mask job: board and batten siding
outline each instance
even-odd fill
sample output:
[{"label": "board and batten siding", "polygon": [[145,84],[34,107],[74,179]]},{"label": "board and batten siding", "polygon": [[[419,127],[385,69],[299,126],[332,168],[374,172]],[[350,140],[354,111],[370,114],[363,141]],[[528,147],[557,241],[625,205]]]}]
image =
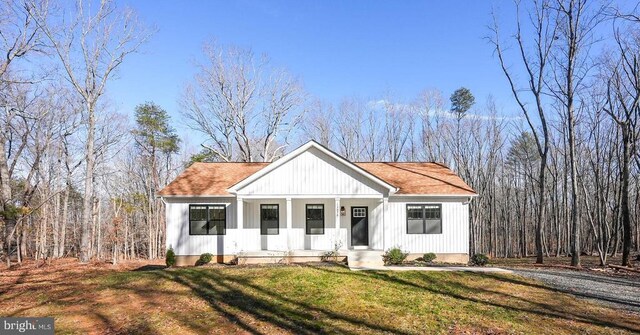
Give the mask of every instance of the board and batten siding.
[{"label": "board and batten siding", "polygon": [[[336,209],[334,199],[292,199],[292,228],[289,245],[287,241],[286,214],[286,199],[254,199],[244,201],[244,223],[242,232],[238,231],[236,220],[236,198],[166,198],[167,231],[166,236],[166,247],[172,247],[177,255],[199,255],[206,252],[218,255],[232,255],[242,251],[279,250],[332,250],[336,242],[335,217]],[[341,199],[340,205],[345,207],[346,216],[341,216],[338,241],[342,249],[351,248],[351,207],[364,206],[368,207],[369,227],[369,248],[379,250],[388,249],[396,246],[411,253],[456,253],[469,254],[469,206],[466,198],[451,199],[423,197],[390,197],[388,203],[388,212],[386,217],[383,212],[384,205],[381,199]],[[189,235],[189,204],[224,204],[226,208],[227,227],[226,235]],[[407,234],[406,211],[407,204],[442,204],[442,234]],[[305,204],[320,204],[325,205],[325,233],[321,235],[305,235]],[[279,204],[279,226],[280,230],[278,235],[260,235],[260,204]]]},{"label": "board and batten siding", "polygon": [[[339,229],[336,235],[335,220],[336,207],[334,199],[292,199],[292,231],[288,233],[286,220],[286,199],[257,199],[245,200],[243,204],[244,223],[242,232],[237,229],[236,216],[236,198],[228,198],[166,198],[166,209],[167,225],[166,244],[167,248],[172,247],[177,255],[199,255],[203,253],[211,253],[215,255],[232,255],[245,251],[254,251],[267,250],[276,251],[299,250],[332,250],[336,242],[336,237],[343,249],[348,245],[349,228],[347,221],[342,221]],[[224,204],[226,208],[227,227],[225,235],[189,235],[189,204]],[[279,204],[279,235],[261,235],[260,226],[260,204]],[[325,233],[320,235],[306,235],[306,204],[323,204],[325,209]],[[287,233],[291,234],[288,242]]]},{"label": "board and batten siding", "polygon": [[[411,253],[457,253],[468,254],[469,250],[469,207],[467,198],[456,198],[410,197],[390,197],[388,204],[388,216],[389,220],[384,232],[385,248],[398,247]],[[442,234],[407,234],[406,204],[440,204],[442,208]]]},{"label": "board and batten siding", "polygon": [[386,190],[382,187],[356,171],[315,148],[311,148],[288,161],[238,190],[238,196],[248,196],[297,195],[366,196],[381,197]]},{"label": "board and batten siding", "polygon": [[341,199],[341,206],[345,207],[346,216],[341,216],[341,227],[344,228],[347,235],[346,238],[347,243],[343,244],[343,247],[351,248],[351,207],[367,207],[368,211],[368,234],[369,248],[378,250],[382,250],[384,248],[383,233],[383,211],[382,199]]},{"label": "board and batten siding", "polygon": [[[167,248],[172,247],[176,255],[199,255],[203,253],[211,253],[215,255],[233,254],[237,247],[236,242],[238,238],[237,234],[236,215],[236,199],[232,197],[226,198],[169,198],[165,199],[166,205],[166,218],[167,222],[166,241]],[[224,204],[226,207],[226,235],[189,235],[189,204]]]}]

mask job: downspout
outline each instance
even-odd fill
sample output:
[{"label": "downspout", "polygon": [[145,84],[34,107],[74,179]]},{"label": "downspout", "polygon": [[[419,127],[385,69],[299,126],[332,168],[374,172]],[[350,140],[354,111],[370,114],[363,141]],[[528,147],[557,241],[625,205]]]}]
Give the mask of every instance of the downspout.
[{"label": "downspout", "polygon": [[168,247],[172,247],[171,245],[167,246],[168,238],[167,239],[168,227],[169,215],[168,211],[169,211],[168,203],[166,201],[164,197],[156,195],[156,198],[158,198],[161,200],[165,207],[165,216],[164,214],[165,221],[164,223],[165,227],[165,231],[164,235],[165,239],[165,247],[164,245],[165,252],[170,248]]},{"label": "downspout", "polygon": [[386,247],[385,242],[386,244],[386,227],[387,221],[386,216],[387,218],[388,204],[388,195],[387,197],[383,197],[382,202],[383,207],[382,224],[382,236],[383,238],[382,243],[382,247],[383,251],[384,251]]}]

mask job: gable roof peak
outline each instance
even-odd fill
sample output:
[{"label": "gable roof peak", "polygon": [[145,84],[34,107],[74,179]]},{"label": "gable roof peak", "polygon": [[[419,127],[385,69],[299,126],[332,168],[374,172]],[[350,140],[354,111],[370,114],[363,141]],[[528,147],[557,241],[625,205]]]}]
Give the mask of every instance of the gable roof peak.
[{"label": "gable roof peak", "polygon": [[312,148],[315,148],[367,178],[389,190],[391,194],[398,191],[397,187],[387,182],[362,168],[331,150],[312,139],[304,144],[253,174],[233,185],[228,190],[229,193],[236,193],[240,189],[263,176],[296,157]]}]

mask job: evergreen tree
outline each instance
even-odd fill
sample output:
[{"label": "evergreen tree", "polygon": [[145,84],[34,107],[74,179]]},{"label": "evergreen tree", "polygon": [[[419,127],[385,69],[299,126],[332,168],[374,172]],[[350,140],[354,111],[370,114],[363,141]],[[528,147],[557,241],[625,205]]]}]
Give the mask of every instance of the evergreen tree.
[{"label": "evergreen tree", "polygon": [[470,90],[464,87],[461,87],[454,92],[450,97],[451,105],[451,111],[455,113],[458,120],[462,119],[466,113],[475,103],[475,99],[473,95]]},{"label": "evergreen tree", "polygon": [[158,162],[160,158],[165,158],[168,163],[171,155],[177,153],[179,149],[179,139],[174,130],[169,124],[169,114],[163,109],[151,101],[137,106],[135,110],[136,128],[132,131],[137,146],[141,151],[140,156],[143,162],[141,169],[149,169],[145,174],[151,178],[145,184],[147,200],[146,217],[148,232],[148,258],[160,257],[161,252],[160,243],[162,232],[164,228],[160,201],[155,197],[162,183],[160,179],[161,168]]}]

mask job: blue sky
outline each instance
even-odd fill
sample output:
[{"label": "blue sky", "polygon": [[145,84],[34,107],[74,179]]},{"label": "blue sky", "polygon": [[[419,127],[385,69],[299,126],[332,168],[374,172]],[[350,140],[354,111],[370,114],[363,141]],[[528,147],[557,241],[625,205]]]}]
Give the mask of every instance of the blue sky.
[{"label": "blue sky", "polygon": [[[284,67],[302,79],[308,92],[321,100],[336,103],[348,95],[369,98],[379,97],[390,91],[398,98],[411,100],[424,88],[439,88],[446,98],[457,88],[463,86],[470,88],[479,104],[490,94],[495,97],[504,115],[517,114],[509,89],[493,53],[491,45],[483,38],[489,34],[487,26],[491,21],[491,9],[496,3],[486,1],[245,1],[134,1],[121,3],[134,8],[145,22],[156,26],[158,31],[143,49],[143,53],[132,56],[126,60],[108,89],[110,98],[122,113],[131,114],[136,104],[154,100],[170,112],[181,134],[187,129],[180,122],[177,100],[184,85],[194,74],[194,60],[201,56],[202,43],[214,37],[220,44],[232,44],[253,49],[257,53],[267,53],[275,65]],[[501,6],[499,14],[507,22],[513,15],[509,2],[497,2]]]}]

